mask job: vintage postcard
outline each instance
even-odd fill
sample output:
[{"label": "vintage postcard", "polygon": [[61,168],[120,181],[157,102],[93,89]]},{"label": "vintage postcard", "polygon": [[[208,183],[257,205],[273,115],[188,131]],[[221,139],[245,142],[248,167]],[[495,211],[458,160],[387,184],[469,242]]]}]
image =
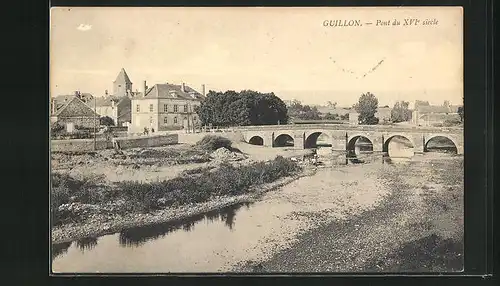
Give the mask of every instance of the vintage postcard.
[{"label": "vintage postcard", "polygon": [[51,273],[209,273],[392,272],[458,272],[463,270],[464,141],[463,126],[463,10],[459,7],[264,8],[260,7],[188,8],[52,7],[50,19],[50,120],[51,172],[50,177]]}]

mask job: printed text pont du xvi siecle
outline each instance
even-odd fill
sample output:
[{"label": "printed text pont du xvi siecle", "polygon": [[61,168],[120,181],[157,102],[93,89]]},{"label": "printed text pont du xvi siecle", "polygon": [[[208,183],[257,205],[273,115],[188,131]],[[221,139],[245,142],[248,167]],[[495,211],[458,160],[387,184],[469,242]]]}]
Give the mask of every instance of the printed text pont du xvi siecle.
[{"label": "printed text pont du xvi siecle", "polygon": [[373,21],[349,20],[345,19],[341,20],[323,20],[323,27],[349,27],[372,26],[383,26],[387,27],[392,26],[431,26],[438,25],[438,21],[436,18],[428,19],[405,18],[403,19],[384,19],[386,20],[378,19]]}]

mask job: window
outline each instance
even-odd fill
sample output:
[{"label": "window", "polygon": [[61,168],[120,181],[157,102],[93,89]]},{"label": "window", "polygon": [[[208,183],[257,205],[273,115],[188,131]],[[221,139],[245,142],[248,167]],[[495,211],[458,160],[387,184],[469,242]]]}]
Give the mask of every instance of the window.
[{"label": "window", "polygon": [[136,112],[140,112],[140,105],[138,105],[140,104],[136,105]]},{"label": "window", "polygon": [[174,124],[175,124],[179,123],[177,121],[177,117],[174,117]]},{"label": "window", "polygon": [[178,106],[176,105],[174,105],[174,112],[178,112]]},{"label": "window", "polygon": [[168,118],[166,117],[164,117],[164,121],[163,119],[164,124],[168,124]]},{"label": "window", "polygon": [[164,106],[164,112],[167,113],[168,111],[168,105],[166,104],[164,104],[163,108]]},{"label": "window", "polygon": [[186,105],[188,104],[184,105],[184,112],[188,112],[188,105]]},{"label": "window", "polygon": [[150,104],[149,108],[150,112],[153,112],[154,109],[153,104]]}]

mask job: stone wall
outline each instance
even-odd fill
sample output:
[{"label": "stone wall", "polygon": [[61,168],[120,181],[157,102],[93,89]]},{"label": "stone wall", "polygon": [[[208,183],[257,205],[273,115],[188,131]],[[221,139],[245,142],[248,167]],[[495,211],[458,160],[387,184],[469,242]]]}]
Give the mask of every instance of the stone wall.
[{"label": "stone wall", "polygon": [[[70,139],[68,140],[51,140],[51,152],[89,152],[94,151],[94,139]],[[97,139],[96,142],[96,149],[101,150],[109,148],[112,148],[112,143],[113,142],[101,139]]]},{"label": "stone wall", "polygon": [[100,123],[99,122],[99,118],[87,117],[58,117],[57,119],[57,123],[62,125],[66,125],[68,123],[72,123],[76,126],[86,128],[92,128],[95,126],[99,127]]},{"label": "stone wall", "polygon": [[124,149],[142,147],[151,147],[162,146],[167,145],[178,144],[179,141],[178,134],[166,134],[168,135],[163,135],[143,136],[131,138],[112,138],[114,148],[120,149]]}]

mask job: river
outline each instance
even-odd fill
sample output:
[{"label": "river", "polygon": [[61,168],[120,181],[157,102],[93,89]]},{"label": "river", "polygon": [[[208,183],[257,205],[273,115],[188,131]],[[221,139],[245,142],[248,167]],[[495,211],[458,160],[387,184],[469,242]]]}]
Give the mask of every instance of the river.
[{"label": "river", "polygon": [[[396,142],[388,149],[392,159],[378,155],[363,154],[361,146],[357,151],[358,158],[353,163],[363,163],[329,167],[328,160],[323,158],[325,163],[313,176],[300,178],[276,191],[269,192],[259,201],[249,204],[241,204],[204,214],[185,220],[148,227],[140,227],[105,236],[52,245],[52,270],[56,273],[109,273],[154,272],[158,273],[173,272],[207,272],[230,271],[237,265],[250,261],[267,261],[283,251],[292,251],[295,243],[300,243],[300,236],[322,225],[340,220],[346,220],[376,208],[391,193],[391,189],[384,180],[384,172],[398,172],[407,176],[415,185],[422,184],[421,178],[415,178],[414,170],[421,170],[423,174],[431,174],[435,168],[442,170],[452,166],[458,160],[464,160],[461,156],[431,153],[403,158],[413,151],[403,144]],[[440,164],[428,164],[432,161]]]}]

